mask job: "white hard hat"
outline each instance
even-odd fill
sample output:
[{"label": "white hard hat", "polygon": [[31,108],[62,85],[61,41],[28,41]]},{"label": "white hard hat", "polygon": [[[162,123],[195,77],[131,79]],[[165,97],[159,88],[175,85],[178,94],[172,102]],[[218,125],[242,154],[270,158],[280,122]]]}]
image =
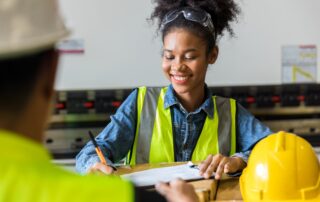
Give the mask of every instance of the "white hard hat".
[{"label": "white hard hat", "polygon": [[0,59],[39,52],[54,46],[60,39],[68,35],[69,32],[66,28],[60,16],[57,0],[0,0]]}]

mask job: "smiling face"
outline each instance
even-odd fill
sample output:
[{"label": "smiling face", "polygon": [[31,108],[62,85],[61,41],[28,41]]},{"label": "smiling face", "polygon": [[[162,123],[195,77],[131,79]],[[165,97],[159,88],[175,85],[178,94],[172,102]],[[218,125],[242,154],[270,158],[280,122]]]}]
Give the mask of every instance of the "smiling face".
[{"label": "smiling face", "polygon": [[197,36],[186,30],[181,28],[179,29],[175,29],[170,32],[164,37],[163,44],[163,52],[162,65],[163,71],[166,76],[172,84],[175,91],[178,95],[183,97],[183,94],[195,95],[199,95],[199,92],[204,92],[205,78],[207,70],[208,64],[213,64],[217,57],[217,48],[215,48],[207,55],[207,47],[206,42]]}]

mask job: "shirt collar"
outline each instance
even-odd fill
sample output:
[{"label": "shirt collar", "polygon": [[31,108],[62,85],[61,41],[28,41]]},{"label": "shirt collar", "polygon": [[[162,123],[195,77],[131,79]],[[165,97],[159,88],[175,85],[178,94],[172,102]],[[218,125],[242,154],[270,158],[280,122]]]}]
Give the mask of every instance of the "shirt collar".
[{"label": "shirt collar", "polygon": [[[208,88],[206,84],[205,86],[205,94],[206,98],[204,102],[202,104],[195,112],[198,112],[202,110],[211,118],[213,118],[214,113],[213,106],[212,94],[210,90]],[[179,105],[180,103],[178,99],[175,94],[172,84],[169,85],[164,98],[164,108],[166,108],[170,107],[174,105]]]},{"label": "shirt collar", "polygon": [[165,95],[164,102],[164,108],[167,108],[172,106],[175,105],[179,104],[179,102],[176,96],[175,97],[175,93],[172,85],[169,85]]}]

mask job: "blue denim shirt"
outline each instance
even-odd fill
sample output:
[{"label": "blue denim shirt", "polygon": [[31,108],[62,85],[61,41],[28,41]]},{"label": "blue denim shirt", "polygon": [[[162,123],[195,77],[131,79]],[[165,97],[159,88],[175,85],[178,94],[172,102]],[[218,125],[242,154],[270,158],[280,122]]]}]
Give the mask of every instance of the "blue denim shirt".
[{"label": "blue denim shirt", "polygon": [[[213,104],[211,92],[206,87],[206,99],[202,105],[196,110],[188,113],[180,103],[175,95],[172,85],[170,85],[166,93],[164,103],[164,107],[170,107],[172,112],[173,130],[175,153],[175,157],[176,161],[189,161],[202,129],[206,116],[213,117]],[[136,120],[136,116],[137,112],[136,105],[138,90],[136,89],[131,93],[113,116],[111,116],[111,121],[96,138],[97,142],[109,163],[117,162],[125,157],[131,148],[135,136]],[[272,133],[272,131],[258,120],[238,103],[237,106],[237,140],[236,153],[232,156],[237,156],[242,158],[246,163],[253,147],[259,140]],[[100,161],[95,151],[93,144],[89,141],[76,157],[76,171],[84,173],[95,163]]]}]

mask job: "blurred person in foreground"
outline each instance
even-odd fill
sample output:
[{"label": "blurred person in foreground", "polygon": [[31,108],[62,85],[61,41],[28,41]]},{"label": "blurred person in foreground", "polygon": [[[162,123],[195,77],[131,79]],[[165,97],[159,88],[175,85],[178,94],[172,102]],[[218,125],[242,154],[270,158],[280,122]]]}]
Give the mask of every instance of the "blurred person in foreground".
[{"label": "blurred person in foreground", "polygon": [[0,0],[0,23],[1,27],[0,38],[0,91],[1,95],[0,108],[0,202],[25,201],[111,201],[121,202],[128,201],[198,201],[196,194],[191,186],[180,180],[173,181],[169,184],[160,183],[155,187],[159,192],[149,192],[136,188],[129,182],[114,176],[98,176],[94,175],[82,176],[64,170],[50,163],[50,156],[41,144],[54,92],[54,84],[59,55],[54,46],[62,38],[68,35],[68,31],[65,27],[58,13],[58,5],[56,0]]}]

